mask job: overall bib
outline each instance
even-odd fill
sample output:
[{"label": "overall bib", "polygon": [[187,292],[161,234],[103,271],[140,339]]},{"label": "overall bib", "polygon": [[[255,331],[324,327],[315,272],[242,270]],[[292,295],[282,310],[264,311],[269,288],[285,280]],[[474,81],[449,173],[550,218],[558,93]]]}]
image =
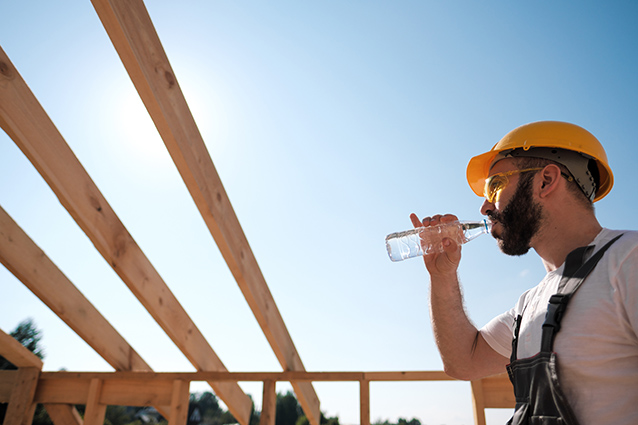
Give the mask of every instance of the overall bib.
[{"label": "overall bib", "polygon": [[553,351],[554,338],[560,327],[561,320],[571,298],[602,257],[604,253],[621,235],[619,235],[604,246],[583,264],[584,258],[595,246],[581,247],[571,252],[566,258],[564,272],[558,287],[558,292],[550,298],[546,317],[542,326],[541,349],[539,353],[531,358],[517,359],[517,345],[522,315],[518,315],[516,320],[512,345],[511,363],[506,367],[514,389],[516,405],[513,417],[508,421],[508,425],[579,425],[568,403],[559,383],[557,367],[557,355]]}]

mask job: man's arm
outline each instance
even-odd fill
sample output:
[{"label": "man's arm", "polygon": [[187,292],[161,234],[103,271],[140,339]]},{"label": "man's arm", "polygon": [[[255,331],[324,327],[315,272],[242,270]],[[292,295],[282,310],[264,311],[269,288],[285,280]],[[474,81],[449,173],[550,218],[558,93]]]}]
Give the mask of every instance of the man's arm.
[{"label": "man's arm", "polygon": [[[463,303],[457,271],[461,256],[461,247],[447,237],[443,242],[444,252],[440,254],[432,254],[424,257],[425,264],[431,278],[431,288],[430,301],[431,317],[435,339],[443,361],[445,372],[458,379],[471,380],[503,372],[509,360],[490,347],[467,316]],[[436,225],[442,222],[449,222],[458,219],[452,215],[428,217],[420,221],[416,215],[412,214],[411,219],[414,227]]]}]

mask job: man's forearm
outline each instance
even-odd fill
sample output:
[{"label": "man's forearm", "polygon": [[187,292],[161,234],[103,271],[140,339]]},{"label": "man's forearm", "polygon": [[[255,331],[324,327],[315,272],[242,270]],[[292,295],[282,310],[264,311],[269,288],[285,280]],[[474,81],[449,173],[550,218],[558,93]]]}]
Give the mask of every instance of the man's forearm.
[{"label": "man's forearm", "polygon": [[479,332],[469,319],[465,310],[457,274],[449,274],[451,275],[431,277],[431,284],[430,304],[432,325],[436,342],[439,349],[446,373],[460,379],[470,379],[474,374],[473,359],[479,337]]}]

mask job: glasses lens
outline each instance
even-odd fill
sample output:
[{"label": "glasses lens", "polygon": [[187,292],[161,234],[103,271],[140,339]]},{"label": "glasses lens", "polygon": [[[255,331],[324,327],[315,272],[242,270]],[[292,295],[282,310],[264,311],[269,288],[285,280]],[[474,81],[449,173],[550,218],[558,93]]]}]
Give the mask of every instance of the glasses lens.
[{"label": "glasses lens", "polygon": [[485,185],[484,194],[489,203],[493,203],[499,191],[505,188],[508,182],[507,176],[502,175],[495,175],[488,178]]}]

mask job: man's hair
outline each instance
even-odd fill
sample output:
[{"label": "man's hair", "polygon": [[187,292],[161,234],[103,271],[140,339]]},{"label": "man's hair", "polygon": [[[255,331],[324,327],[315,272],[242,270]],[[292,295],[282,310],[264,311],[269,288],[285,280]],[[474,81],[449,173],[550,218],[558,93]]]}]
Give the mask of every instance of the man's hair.
[{"label": "man's hair", "polygon": [[542,167],[553,164],[559,167],[562,173],[572,178],[571,181],[567,181],[567,189],[573,194],[575,199],[583,206],[593,212],[594,208],[593,201],[588,198],[573,177],[567,167],[555,161],[548,159],[532,157],[518,157],[513,158],[516,164],[519,169]]}]

